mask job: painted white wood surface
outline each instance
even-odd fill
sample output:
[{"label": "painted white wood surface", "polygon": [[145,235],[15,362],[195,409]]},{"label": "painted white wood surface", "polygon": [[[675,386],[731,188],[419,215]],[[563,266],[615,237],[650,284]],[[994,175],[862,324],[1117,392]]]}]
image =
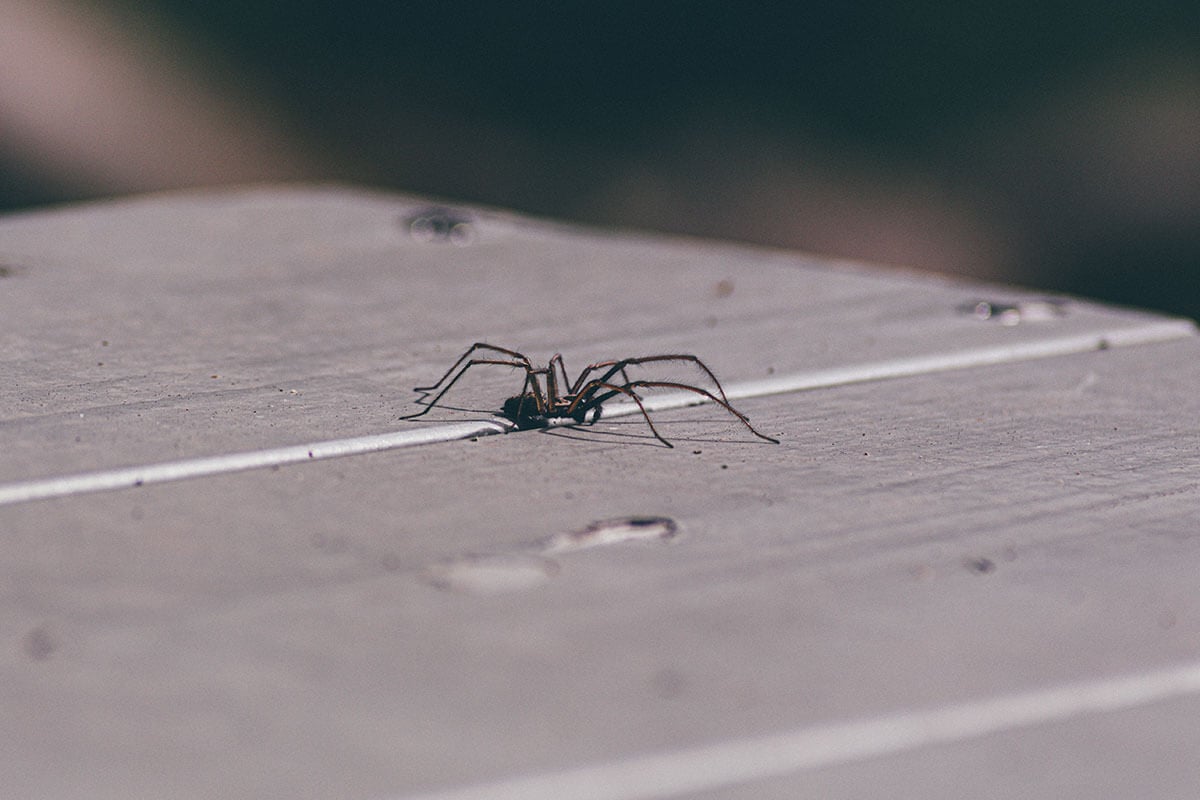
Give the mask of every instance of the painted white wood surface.
[{"label": "painted white wood surface", "polygon": [[[759,442],[713,405],[654,412],[673,449],[662,448],[634,415],[596,425],[457,441],[37,500],[12,499],[0,508],[0,708],[0,780],[19,797],[163,797],[857,797],[1094,797],[1113,788],[1147,797],[1189,796],[1200,783],[1200,733],[1200,612],[1196,418],[1200,367],[1190,324],[1072,301],[1044,319],[1008,326],[961,311],[975,299],[1027,304],[1040,296],[724,244],[573,230],[494,213],[476,213],[467,246],[413,239],[402,222],[425,204],[411,199],[337,189],[270,189],[146,198],[0,219],[0,491],[37,481],[482,421],[521,381],[505,369],[471,376],[448,408],[411,423],[413,385],[436,377],[473,340],[522,348],[539,361],[560,350],[575,370],[592,359],[659,352],[696,352],[743,397],[735,404],[782,445]],[[580,534],[599,520],[667,516],[680,532],[668,540],[610,542]]]}]

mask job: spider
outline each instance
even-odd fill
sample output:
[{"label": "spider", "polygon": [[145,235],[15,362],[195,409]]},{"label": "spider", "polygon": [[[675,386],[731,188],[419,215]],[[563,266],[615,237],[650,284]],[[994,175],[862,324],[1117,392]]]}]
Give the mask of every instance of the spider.
[{"label": "spider", "polygon": [[[600,419],[603,403],[617,395],[625,395],[635,402],[654,436],[669,448],[674,446],[659,433],[635,388],[669,388],[693,392],[719,405],[736,417],[757,437],[778,444],[779,440],[763,434],[752,427],[747,417],[732,407],[714,373],[697,356],[680,354],[655,355],[597,362],[585,367],[573,382],[568,378],[561,354],[555,354],[544,368],[535,368],[528,357],[517,351],[478,342],[465,351],[437,382],[427,386],[415,387],[415,391],[429,393],[440,389],[421,411],[401,418],[412,419],[426,414],[471,367],[478,365],[498,365],[524,369],[525,377],[521,392],[505,400],[499,413],[521,430],[544,428],[557,421],[571,420],[579,424],[593,424]],[[649,380],[630,380],[626,372],[629,366],[672,361],[693,363],[715,384],[717,395],[697,386],[673,381]],[[481,350],[484,357],[472,357]]]}]

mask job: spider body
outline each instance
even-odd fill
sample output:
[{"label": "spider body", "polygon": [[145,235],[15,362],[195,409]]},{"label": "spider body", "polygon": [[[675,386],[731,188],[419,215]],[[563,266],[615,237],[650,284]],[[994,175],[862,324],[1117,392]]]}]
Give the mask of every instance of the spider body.
[{"label": "spider body", "polygon": [[587,409],[581,404],[574,412],[569,411],[570,396],[560,398],[556,408],[548,408],[545,413],[538,411],[536,402],[531,392],[511,397],[505,400],[499,413],[517,426],[518,430],[527,430],[547,427],[556,420],[571,419],[580,424],[593,423],[600,418],[600,406],[595,407],[591,418],[587,419]]},{"label": "spider body", "polygon": [[[693,392],[721,406],[744,424],[755,436],[774,443],[779,441],[763,434],[752,427],[746,417],[731,406],[718,380],[709,368],[696,356],[685,354],[666,354],[596,362],[583,369],[573,381],[569,379],[561,354],[555,354],[544,368],[534,367],[529,358],[517,351],[480,342],[469,347],[436,383],[415,389],[426,394],[438,391],[422,410],[403,419],[415,418],[426,414],[470,368],[480,365],[496,365],[522,369],[525,375],[521,393],[505,399],[499,413],[521,430],[544,428],[556,422],[570,420],[578,424],[593,424],[601,417],[603,403],[619,395],[628,397],[637,405],[653,435],[667,447],[674,447],[656,429],[636,389],[667,388]],[[627,368],[657,362],[686,362],[698,367],[712,382],[717,394],[700,387],[674,381],[648,380],[629,380]],[[487,357],[473,357],[480,352]]]}]

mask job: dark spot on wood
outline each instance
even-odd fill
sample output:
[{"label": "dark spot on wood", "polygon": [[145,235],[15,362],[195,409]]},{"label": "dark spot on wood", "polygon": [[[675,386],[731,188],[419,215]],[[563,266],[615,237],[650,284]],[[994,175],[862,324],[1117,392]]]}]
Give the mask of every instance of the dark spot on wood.
[{"label": "dark spot on wood", "polygon": [[39,625],[28,632],[24,638],[23,644],[26,655],[34,661],[46,661],[58,648],[58,643],[45,626]]},{"label": "dark spot on wood", "polygon": [[986,574],[995,570],[996,566],[992,560],[984,557],[970,558],[963,563],[970,570],[978,574]]}]

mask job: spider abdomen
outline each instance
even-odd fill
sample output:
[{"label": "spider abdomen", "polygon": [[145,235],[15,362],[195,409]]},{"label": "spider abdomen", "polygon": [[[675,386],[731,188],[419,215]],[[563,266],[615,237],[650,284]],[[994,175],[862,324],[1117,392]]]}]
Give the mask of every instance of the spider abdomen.
[{"label": "spider abdomen", "polygon": [[580,403],[573,411],[569,411],[569,398],[561,399],[559,404],[542,413],[538,412],[538,403],[533,395],[527,393],[508,398],[503,403],[500,414],[514,423],[519,430],[525,430],[548,427],[553,421],[572,419],[576,424],[593,423],[600,417],[600,407]]},{"label": "spider abdomen", "polygon": [[528,394],[512,396],[505,400],[500,413],[515,424],[519,430],[526,430],[547,427],[552,416],[538,412],[538,406],[534,397]]}]

